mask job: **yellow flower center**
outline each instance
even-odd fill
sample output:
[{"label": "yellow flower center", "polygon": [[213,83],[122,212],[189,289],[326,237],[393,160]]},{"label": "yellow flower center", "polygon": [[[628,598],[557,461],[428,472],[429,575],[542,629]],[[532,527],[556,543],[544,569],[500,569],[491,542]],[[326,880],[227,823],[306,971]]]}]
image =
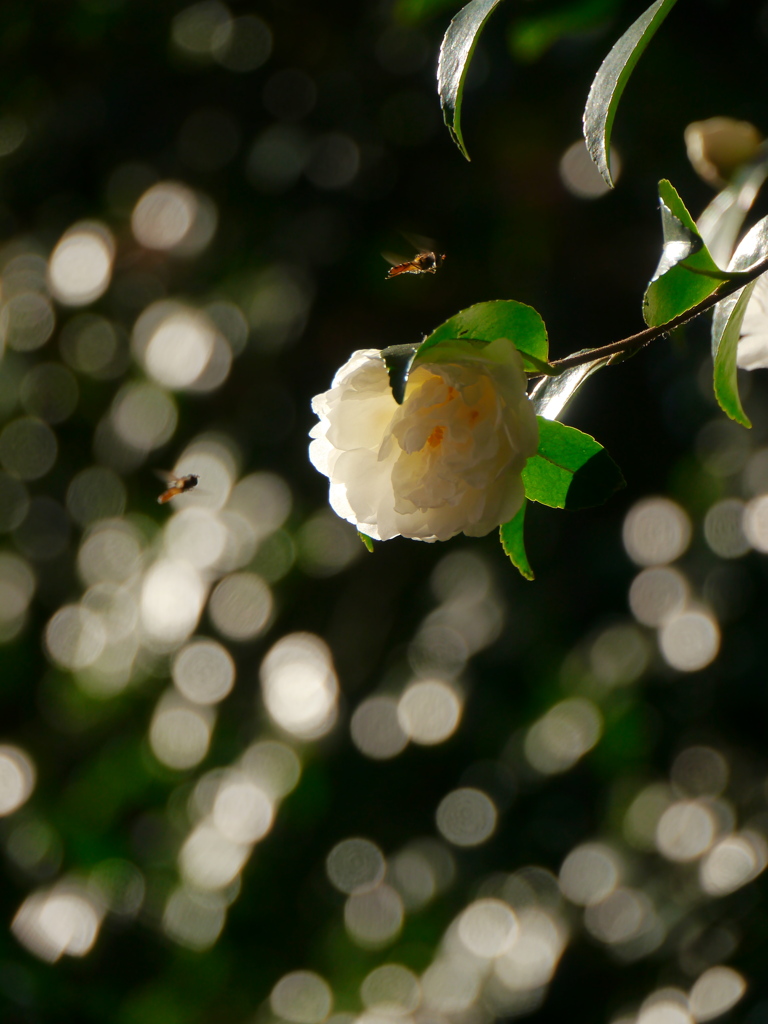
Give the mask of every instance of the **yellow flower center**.
[{"label": "yellow flower center", "polygon": [[435,448],[441,444],[446,429],[442,426],[436,426],[427,439],[427,443],[430,447]]}]

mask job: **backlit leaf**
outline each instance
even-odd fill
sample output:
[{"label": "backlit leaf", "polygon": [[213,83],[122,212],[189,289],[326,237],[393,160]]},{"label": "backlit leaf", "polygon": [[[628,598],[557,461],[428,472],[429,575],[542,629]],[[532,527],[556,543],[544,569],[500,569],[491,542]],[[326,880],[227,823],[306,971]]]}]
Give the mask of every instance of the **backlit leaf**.
[{"label": "backlit leaf", "polygon": [[438,66],[438,88],[444,119],[455,142],[466,159],[470,160],[461,132],[460,117],[464,86],[469,65],[480,33],[490,15],[501,0],[472,0],[452,19],[441,44]]},{"label": "backlit leaf", "polygon": [[524,521],[527,501],[525,500],[514,518],[500,527],[500,539],[504,551],[525,579],[534,580],[534,573],[528,560],[524,544]]},{"label": "backlit leaf", "polygon": [[525,371],[536,373],[553,373],[547,361],[548,343],[546,328],[539,314],[530,306],[511,300],[499,300],[477,304],[455,315],[438,327],[420,344],[394,345],[382,350],[381,354],[388,369],[391,389],[398,404],[402,404],[409,375],[415,361],[447,361],[477,358],[478,352],[499,339],[507,339],[522,354]]},{"label": "backlit leaf", "polygon": [[[523,356],[525,369],[532,372],[541,372],[541,362],[546,363],[548,355],[548,340],[546,328],[541,317],[532,307],[513,300],[497,300],[476,304],[456,314],[433,331],[419,347],[417,355],[421,360],[430,349],[448,340],[470,340],[488,343],[501,338],[508,338]],[[532,356],[535,361],[526,361],[526,355]]]},{"label": "backlit leaf", "polygon": [[737,353],[740,331],[744,316],[756,282],[752,282],[741,290],[728,315],[718,319],[718,333],[715,339],[715,326],[713,322],[713,341],[716,345],[713,380],[715,395],[720,406],[729,417],[745,427],[751,427],[751,423],[744,411],[739,396],[737,376]]},{"label": "backlit leaf", "polygon": [[613,187],[608,158],[612,127],[617,107],[629,77],[651,38],[674,5],[675,0],[656,0],[630,27],[613,47],[599,69],[592,84],[583,116],[584,135],[590,155],[607,184]]},{"label": "backlit leaf", "polygon": [[659,196],[663,233],[663,247],[661,259],[646,291],[643,302],[643,314],[647,325],[656,326],[670,321],[712,294],[728,275],[720,271],[708,251],[692,218],[673,187],[667,180],[659,182]]},{"label": "backlit leaf", "polygon": [[594,438],[572,427],[539,416],[539,445],[537,454],[529,459],[522,473],[526,496],[530,499],[552,507],[573,509],[589,507],[603,503],[618,489],[624,486],[624,480],[620,470],[602,446]]},{"label": "backlit leaf", "polygon": [[[748,303],[755,286],[756,280],[719,302],[714,311],[712,329],[712,347],[714,362],[714,389],[719,404],[728,416],[747,427],[751,425],[742,408],[738,392],[737,379],[737,351],[741,328]],[[736,250],[728,266],[728,271],[745,272],[768,255],[768,216],[757,223],[746,235]]]},{"label": "backlit leaf", "polygon": [[553,377],[546,377],[537,383],[530,396],[538,415],[549,420],[558,420],[578,390],[592,374],[610,362],[611,356],[604,356],[592,361],[565,370]]}]

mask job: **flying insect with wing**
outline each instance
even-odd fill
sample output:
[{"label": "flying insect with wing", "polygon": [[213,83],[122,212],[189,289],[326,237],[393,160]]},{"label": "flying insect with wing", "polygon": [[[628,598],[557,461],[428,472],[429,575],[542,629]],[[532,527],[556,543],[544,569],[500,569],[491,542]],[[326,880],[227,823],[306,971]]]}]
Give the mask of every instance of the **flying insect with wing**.
[{"label": "flying insect with wing", "polygon": [[403,235],[418,251],[412,259],[406,260],[401,257],[386,253],[382,255],[392,265],[385,279],[390,279],[405,273],[417,274],[428,273],[436,273],[438,268],[446,261],[446,255],[438,252],[435,243],[431,240],[423,237],[411,235]]},{"label": "flying insect with wing", "polygon": [[199,476],[195,474],[190,474],[180,477],[176,477],[172,474],[164,471],[156,470],[156,475],[166,483],[166,489],[157,499],[158,503],[163,504],[169,501],[173,498],[189,491],[196,487],[199,481]]}]

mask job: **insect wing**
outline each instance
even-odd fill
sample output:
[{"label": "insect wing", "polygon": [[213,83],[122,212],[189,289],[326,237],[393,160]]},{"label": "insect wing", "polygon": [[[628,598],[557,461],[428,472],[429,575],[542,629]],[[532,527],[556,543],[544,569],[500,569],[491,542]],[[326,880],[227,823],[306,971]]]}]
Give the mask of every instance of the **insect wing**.
[{"label": "insect wing", "polygon": [[393,267],[408,263],[410,261],[404,255],[390,251],[383,251],[381,254],[384,259]]},{"label": "insect wing", "polygon": [[419,234],[407,232],[401,232],[403,236],[414,249],[423,254],[436,253],[438,246],[434,239]]}]

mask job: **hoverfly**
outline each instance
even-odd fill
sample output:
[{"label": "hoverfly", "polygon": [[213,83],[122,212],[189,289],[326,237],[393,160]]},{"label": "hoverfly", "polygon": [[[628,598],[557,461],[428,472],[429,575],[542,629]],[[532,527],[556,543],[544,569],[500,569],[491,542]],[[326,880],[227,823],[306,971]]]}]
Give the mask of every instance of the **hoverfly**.
[{"label": "hoverfly", "polygon": [[386,276],[386,280],[405,273],[421,274],[426,273],[434,274],[446,259],[446,255],[437,252],[435,244],[432,240],[419,236],[405,235],[406,239],[419,251],[411,260],[405,260],[401,257],[384,254],[384,258],[393,265]]},{"label": "hoverfly", "polygon": [[167,502],[178,495],[189,491],[196,487],[199,481],[199,476],[195,474],[191,474],[176,478],[171,474],[158,472],[159,476],[166,481],[167,489],[158,497],[157,501],[162,504]]},{"label": "hoverfly", "polygon": [[412,273],[416,274],[427,273],[435,273],[446,259],[446,255],[430,251],[419,253],[411,260],[400,263],[391,267],[385,278],[389,279],[404,273]]}]

